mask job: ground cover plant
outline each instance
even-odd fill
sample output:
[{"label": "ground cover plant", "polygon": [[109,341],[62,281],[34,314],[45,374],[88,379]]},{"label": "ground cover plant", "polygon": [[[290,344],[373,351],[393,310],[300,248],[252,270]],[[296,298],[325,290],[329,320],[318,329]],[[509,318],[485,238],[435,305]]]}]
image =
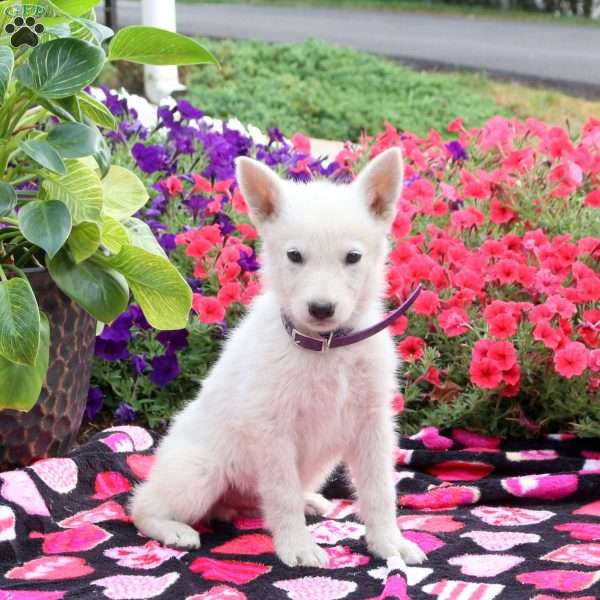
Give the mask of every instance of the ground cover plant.
[{"label": "ground cover plant", "polygon": [[259,290],[256,232],[247,220],[245,202],[236,186],[233,161],[237,155],[251,155],[277,169],[281,174],[304,182],[316,176],[349,182],[369,159],[390,145],[402,147],[407,163],[405,187],[391,235],[392,242],[387,297],[391,309],[420,281],[426,288],[409,317],[394,326],[399,352],[406,364],[393,405],[403,412],[404,429],[415,433],[422,425],[467,427],[492,434],[534,435],[555,430],[593,435],[600,434],[600,230],[600,121],[591,119],[573,139],[566,130],[532,119],[525,122],[496,116],[480,128],[467,128],[461,119],[453,120],[443,133],[434,130],[422,137],[387,126],[383,132],[354,146],[348,145],[331,165],[311,156],[309,140],[299,133],[288,142],[277,129],[269,130],[265,140],[242,129],[217,126],[187,101],[159,109],[159,120],[150,129],[141,124],[126,102],[107,92],[106,104],[120,121],[119,130],[110,134],[117,162],[135,167],[148,183],[153,199],[138,216],[149,225],[174,263],[185,273],[194,292],[193,315],[186,330],[158,333],[149,327],[134,304],[100,335],[97,345],[97,356],[88,412],[90,419],[115,414],[122,421],[142,419],[157,427],[188,397],[217,355],[224,336]]},{"label": "ground cover plant", "polygon": [[189,81],[190,99],[212,116],[225,119],[236,118],[263,128],[277,127],[290,137],[296,130],[318,138],[356,141],[364,130],[373,136],[383,129],[386,120],[396,127],[425,136],[431,128],[443,130],[448,122],[461,115],[468,127],[479,127],[492,116],[497,115],[539,118],[549,123],[579,129],[589,117],[600,114],[600,102],[577,98],[558,91],[511,82],[495,81],[479,73],[445,73],[421,72],[387,59],[317,41],[309,41],[303,44],[272,44],[256,41],[225,41],[201,40],[221,60],[222,70],[193,69]]}]

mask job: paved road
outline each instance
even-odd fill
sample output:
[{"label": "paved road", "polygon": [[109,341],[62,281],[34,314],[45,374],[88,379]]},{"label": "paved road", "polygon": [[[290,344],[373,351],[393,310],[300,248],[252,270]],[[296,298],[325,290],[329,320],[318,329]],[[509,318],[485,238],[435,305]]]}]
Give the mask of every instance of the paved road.
[{"label": "paved road", "polygon": [[[577,93],[600,97],[600,27],[565,25],[410,13],[331,9],[311,9],[284,7],[196,4],[178,4],[178,27],[182,33],[220,38],[251,39],[280,42],[301,42],[311,37],[383,55],[420,66],[446,68],[461,68],[486,71],[494,75],[553,84]],[[139,23],[140,17],[139,3],[131,0],[117,0],[120,25]]]}]

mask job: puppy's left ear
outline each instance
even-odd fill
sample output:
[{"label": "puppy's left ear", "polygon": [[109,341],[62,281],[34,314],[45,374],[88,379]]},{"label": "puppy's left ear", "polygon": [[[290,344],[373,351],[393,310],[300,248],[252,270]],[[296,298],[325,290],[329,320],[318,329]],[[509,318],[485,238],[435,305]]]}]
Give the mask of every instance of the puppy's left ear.
[{"label": "puppy's left ear", "polygon": [[374,217],[387,223],[392,223],[396,213],[396,204],[402,190],[404,168],[402,154],[399,148],[392,148],[383,152],[369,163],[353,184],[368,203],[369,210]]}]

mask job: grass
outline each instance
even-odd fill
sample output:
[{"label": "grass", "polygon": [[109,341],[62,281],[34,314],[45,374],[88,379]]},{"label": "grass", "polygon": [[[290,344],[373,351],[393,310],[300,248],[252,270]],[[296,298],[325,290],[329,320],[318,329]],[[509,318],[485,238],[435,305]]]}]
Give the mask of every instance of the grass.
[{"label": "grass", "polygon": [[600,25],[600,19],[591,19],[579,16],[557,16],[553,14],[539,11],[512,10],[501,10],[497,8],[467,4],[448,3],[437,0],[430,1],[424,0],[176,0],[185,4],[231,4],[281,6],[286,7],[298,7],[375,10],[412,12],[420,12],[433,14],[481,17],[499,19],[535,21],[560,25],[571,24],[594,26]]},{"label": "grass", "polygon": [[309,41],[302,45],[202,40],[214,51],[223,66],[221,70],[204,67],[190,71],[190,99],[209,114],[221,118],[235,117],[264,129],[278,125],[287,135],[299,131],[317,138],[356,140],[363,130],[371,134],[381,131],[386,120],[400,128],[426,134],[430,128],[445,129],[447,123],[458,116],[464,117],[467,126],[478,126],[495,114],[523,118],[536,117],[551,123],[564,125],[567,121],[575,130],[589,117],[600,115],[600,103],[579,99],[551,90],[534,88],[520,84],[493,81],[481,74],[419,72],[384,58],[315,41]]}]

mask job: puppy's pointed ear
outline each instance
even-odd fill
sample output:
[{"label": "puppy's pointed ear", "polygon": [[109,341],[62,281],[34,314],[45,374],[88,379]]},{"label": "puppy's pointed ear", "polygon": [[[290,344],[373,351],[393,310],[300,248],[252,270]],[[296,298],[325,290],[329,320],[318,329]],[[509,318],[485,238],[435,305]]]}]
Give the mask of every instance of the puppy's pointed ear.
[{"label": "puppy's pointed ear", "polygon": [[394,219],[396,212],[396,203],[402,192],[404,167],[401,150],[397,148],[390,148],[372,160],[369,164],[360,174],[354,183],[365,200],[372,215],[377,219],[389,223]]},{"label": "puppy's pointed ear", "polygon": [[279,210],[282,197],[282,180],[269,168],[257,161],[246,157],[239,157],[236,161],[236,177],[242,193],[249,206],[252,219],[257,226],[276,217]]}]

